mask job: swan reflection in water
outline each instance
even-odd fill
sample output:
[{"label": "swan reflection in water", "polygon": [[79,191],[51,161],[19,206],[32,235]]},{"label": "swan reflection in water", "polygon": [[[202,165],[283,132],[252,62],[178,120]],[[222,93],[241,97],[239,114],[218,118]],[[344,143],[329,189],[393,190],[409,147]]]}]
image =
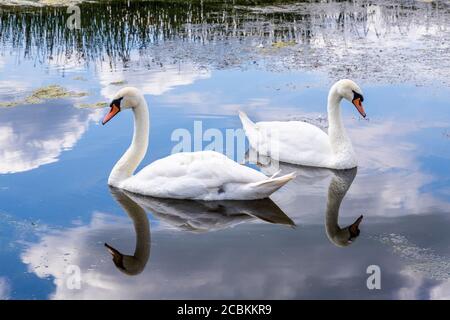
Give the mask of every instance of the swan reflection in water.
[{"label": "swan reflection in water", "polygon": [[149,211],[157,218],[180,230],[196,232],[206,232],[224,229],[231,227],[244,222],[250,222],[256,218],[272,224],[279,224],[291,226],[295,226],[295,224],[273,201],[269,199],[245,201],[202,201],[159,198],[144,196],[127,192],[127,195],[144,208]]},{"label": "swan reflection in water", "polygon": [[[247,201],[202,201],[155,198],[131,193],[110,187],[111,194],[126,212],[133,222],[136,235],[136,243],[134,255],[125,255],[109,244],[104,243],[113,258],[113,262],[119,270],[128,275],[138,275],[143,271],[150,256],[150,245],[151,241],[149,221],[146,214],[146,210],[152,213],[154,217],[179,230],[188,231],[198,233],[226,229],[245,222],[249,222],[259,219],[269,223],[286,225],[294,227],[295,223],[270,199]],[[362,215],[357,218],[355,222],[346,227],[342,228],[338,224],[340,206],[357,173],[357,168],[345,170],[334,170],[297,166],[280,162],[279,167],[283,172],[291,172],[296,171],[298,178],[285,188],[297,188],[301,185],[306,186],[317,187],[317,183],[323,181],[332,174],[331,180],[329,184],[325,220],[325,227],[327,236],[332,243],[340,247],[349,246],[360,234],[359,226],[363,219]],[[264,173],[273,174],[269,168],[260,164]]]},{"label": "swan reflection in water", "polygon": [[[253,149],[252,152],[257,155],[257,164],[266,175],[272,175],[279,171],[280,174],[287,172],[295,172],[297,177],[282,189],[289,196],[302,193],[305,188],[309,191],[322,192],[325,186],[323,182],[332,175],[328,188],[327,203],[325,217],[325,227],[327,236],[330,241],[337,246],[342,247],[350,245],[359,236],[360,232],[359,226],[364,216],[361,215],[349,226],[342,228],[338,224],[340,206],[357,173],[357,168],[342,170],[335,170],[316,167],[309,167],[279,162],[274,162],[268,157],[257,154]],[[247,154],[247,161],[249,160],[248,153]]]},{"label": "swan reflection in water", "polygon": [[136,243],[134,255],[125,255],[107,243],[105,245],[112,256],[115,266],[123,273],[129,275],[138,275],[144,270],[150,255],[150,248],[151,242],[149,221],[145,210],[149,211],[158,219],[180,230],[199,233],[225,229],[246,222],[250,222],[259,219],[269,223],[285,225],[294,227],[295,223],[270,199],[246,201],[200,201],[156,198],[134,194],[110,186],[110,191],[113,197],[125,211],[133,222],[136,235]]},{"label": "swan reflection in water", "polygon": [[113,257],[113,261],[116,267],[125,274],[130,275],[138,275],[144,270],[150,255],[150,247],[151,241],[149,220],[145,211],[135,202],[122,191],[116,188],[110,187],[110,191],[113,197],[125,211],[131,219],[133,223],[136,235],[136,240],[135,251],[133,255],[125,255],[107,243],[104,244]]},{"label": "swan reflection in water", "polygon": [[363,218],[361,214],[354,223],[344,228],[340,228],[338,222],[340,206],[357,173],[357,168],[353,168],[353,169],[333,171],[334,175],[331,180],[328,190],[328,196],[326,214],[326,223],[325,221],[327,235],[331,242],[341,247],[350,245],[359,235],[360,231],[359,226]]}]

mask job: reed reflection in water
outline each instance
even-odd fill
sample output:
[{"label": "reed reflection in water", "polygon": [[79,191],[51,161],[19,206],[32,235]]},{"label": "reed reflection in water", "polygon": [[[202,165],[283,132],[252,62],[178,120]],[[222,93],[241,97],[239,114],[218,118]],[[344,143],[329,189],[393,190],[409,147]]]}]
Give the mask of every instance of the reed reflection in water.
[{"label": "reed reflection in water", "polygon": [[66,27],[67,14],[65,7],[54,7],[26,8],[5,6],[0,12],[0,39],[2,53],[15,51],[19,60],[25,58],[46,63],[50,61],[63,65],[68,61],[84,64],[94,63],[109,68],[121,68],[136,65],[146,68],[154,68],[180,61],[219,68],[240,67],[255,65],[277,70],[300,69],[326,71],[334,79],[346,77],[384,81],[393,81],[400,76],[404,79],[420,82],[435,81],[446,83],[450,67],[450,43],[441,40],[449,37],[450,8],[448,4],[440,2],[382,1],[361,0],[349,2],[294,2],[281,5],[271,2],[258,4],[185,1],[165,2],[120,0],[81,4],[81,30],[73,31]]}]

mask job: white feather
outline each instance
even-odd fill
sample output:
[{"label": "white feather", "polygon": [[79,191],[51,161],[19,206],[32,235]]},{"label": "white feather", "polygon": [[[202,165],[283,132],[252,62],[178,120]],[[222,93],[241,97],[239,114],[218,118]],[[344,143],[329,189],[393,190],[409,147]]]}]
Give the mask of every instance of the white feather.
[{"label": "white feather", "polygon": [[351,80],[339,80],[330,90],[328,98],[328,111],[329,127],[328,134],[316,126],[302,121],[290,121],[252,122],[244,112],[238,111],[246,135],[252,148],[262,155],[284,162],[307,166],[322,167],[334,169],[347,169],[357,167],[357,162],[351,142],[347,135],[341,119],[340,108],[340,101],[344,98],[351,101],[354,91],[361,92],[358,86]]},{"label": "white feather", "polygon": [[131,192],[154,197],[184,199],[209,200],[245,200],[266,198],[295,177],[295,173],[276,178],[269,178],[261,172],[239,164],[219,153],[214,151],[186,152],[174,154],[156,161],[147,166],[135,175],[133,173],[145,155],[148,144],[149,123],[148,108],[144,98],[136,88],[124,88],[117,93],[115,99],[122,98],[123,108],[132,108],[135,118],[135,130],[132,143],[126,152],[116,164],[111,172],[108,182],[111,185]]}]

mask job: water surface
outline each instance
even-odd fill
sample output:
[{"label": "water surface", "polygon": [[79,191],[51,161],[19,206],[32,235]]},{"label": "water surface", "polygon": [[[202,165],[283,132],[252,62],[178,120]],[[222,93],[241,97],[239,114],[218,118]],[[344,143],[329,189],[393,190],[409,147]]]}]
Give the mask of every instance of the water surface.
[{"label": "water surface", "polygon": [[[450,12],[446,2],[397,1],[393,2],[253,2],[200,2],[114,1],[80,2],[82,30],[71,31],[64,26],[67,18],[65,6],[49,6],[37,1],[10,1],[0,9],[0,103],[19,101],[17,105],[0,109],[0,299],[36,299],[231,298],[346,298],[441,299],[450,297],[450,253],[449,249],[450,155],[449,26]],[[343,103],[343,118],[361,164],[357,171],[341,172],[283,165],[283,171],[298,171],[298,178],[272,196],[270,202],[230,203],[209,203],[144,199],[108,188],[106,177],[132,138],[132,115],[124,112],[104,127],[98,124],[107,110],[82,105],[109,101],[116,91],[127,84],[141,88],[149,105],[151,117],[150,147],[142,166],[169,154],[177,142],[171,138],[176,129],[186,129],[194,138],[196,121],[201,121],[202,129],[239,130],[238,109],[245,110],[254,120],[307,120],[326,128],[326,98],[329,86],[341,77],[351,77],[363,87],[368,120],[361,120],[351,104]],[[56,84],[74,92],[86,92],[87,96],[44,100],[36,104],[22,103],[35,89]],[[381,290],[368,290],[366,268],[378,264],[382,273]],[[349,240],[346,228],[362,214],[359,237]],[[81,288],[69,286],[74,265],[81,269]],[[105,242],[115,256],[114,262]],[[270,168],[259,168],[269,174]]]}]

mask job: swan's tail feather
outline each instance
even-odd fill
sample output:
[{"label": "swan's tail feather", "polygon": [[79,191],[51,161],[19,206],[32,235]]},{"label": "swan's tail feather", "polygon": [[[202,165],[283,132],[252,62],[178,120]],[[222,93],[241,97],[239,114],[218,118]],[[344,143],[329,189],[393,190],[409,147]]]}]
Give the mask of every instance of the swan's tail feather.
[{"label": "swan's tail feather", "polygon": [[266,197],[270,196],[273,193],[279,189],[287,183],[296,177],[296,174],[297,173],[293,172],[280,177],[274,178],[269,178],[266,180],[259,182],[253,183],[252,186],[257,193],[265,196]]},{"label": "swan's tail feather", "polygon": [[256,128],[256,124],[248,118],[248,117],[246,113],[242,111],[238,111],[239,115],[239,117],[243,126],[244,130],[246,133],[250,132]]},{"label": "swan's tail feather", "polygon": [[273,174],[270,178],[271,179],[275,178],[282,170],[281,169],[279,170]]}]

